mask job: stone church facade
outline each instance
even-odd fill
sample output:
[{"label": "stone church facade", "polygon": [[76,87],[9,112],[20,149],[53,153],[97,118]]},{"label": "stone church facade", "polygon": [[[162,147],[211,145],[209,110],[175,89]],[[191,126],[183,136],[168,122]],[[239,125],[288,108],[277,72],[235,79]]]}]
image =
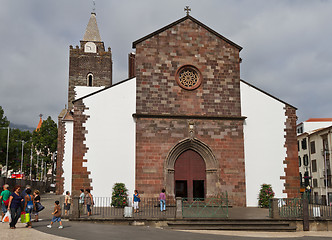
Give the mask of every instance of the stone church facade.
[{"label": "stone church facade", "polygon": [[[175,172],[175,161],[183,161],[181,157],[189,150],[195,150],[202,158],[196,161],[205,162],[206,168],[201,170],[207,175],[203,186],[206,196],[212,196],[227,190],[240,205],[246,204],[243,134],[243,123],[244,117],[241,116],[240,91],[240,60],[239,53],[242,48],[219,35],[190,16],[187,16],[133,43],[136,53],[136,76],[137,80],[136,113],[136,134],[137,138],[136,151],[136,187],[152,194],[158,192],[163,185],[169,190],[168,194],[173,195],[179,181],[187,181],[188,197],[199,197],[193,195],[194,189],[193,181],[205,179],[184,179],[185,176],[178,176]],[[197,88],[189,89],[182,84],[179,73],[188,69],[190,73],[197,73]],[[188,77],[195,78],[194,74]],[[188,174],[193,176],[194,172]]]},{"label": "stone church facade", "polygon": [[[59,132],[57,193],[61,194],[67,189],[64,182],[76,196],[81,188],[91,188],[95,196],[110,195],[110,190],[115,182],[124,181],[131,192],[137,188],[143,197],[155,197],[164,187],[168,196],[176,196],[194,198],[204,198],[216,196],[227,192],[233,206],[254,205],[260,184],[269,183],[277,190],[277,196],[290,197],[299,196],[299,186],[296,141],[296,108],[272,96],[240,79],[240,52],[242,48],[189,15],[182,18],[134,42],[135,55],[130,54],[129,68],[133,77],[112,85],[112,60],[110,48],[106,53],[100,38],[94,14],[92,14],[80,48],[70,49],[70,66],[68,108],[59,115]],[[263,144],[274,131],[277,144],[275,148],[277,152],[273,157],[255,153],[252,139]],[[250,167],[257,165],[263,168],[271,165],[270,161],[277,166],[268,174],[261,172]],[[259,107],[262,99],[268,99],[272,104]],[[262,131],[262,139],[255,139],[254,132]],[[251,119],[266,119],[262,124],[255,120],[250,125]],[[72,129],[72,137],[65,129]],[[249,102],[257,107],[252,108]],[[102,187],[107,189],[103,194]],[[115,104],[113,98],[119,100]]]}]

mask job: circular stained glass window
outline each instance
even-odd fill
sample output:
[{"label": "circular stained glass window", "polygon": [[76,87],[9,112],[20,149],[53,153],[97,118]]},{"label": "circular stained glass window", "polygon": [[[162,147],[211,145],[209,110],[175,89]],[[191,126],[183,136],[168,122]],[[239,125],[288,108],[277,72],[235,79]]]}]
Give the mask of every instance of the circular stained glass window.
[{"label": "circular stained glass window", "polygon": [[181,67],[177,72],[176,79],[179,85],[180,86],[185,89],[189,90],[193,90],[199,87],[201,83],[201,75],[197,68],[194,68],[196,67],[186,65],[186,66]]}]

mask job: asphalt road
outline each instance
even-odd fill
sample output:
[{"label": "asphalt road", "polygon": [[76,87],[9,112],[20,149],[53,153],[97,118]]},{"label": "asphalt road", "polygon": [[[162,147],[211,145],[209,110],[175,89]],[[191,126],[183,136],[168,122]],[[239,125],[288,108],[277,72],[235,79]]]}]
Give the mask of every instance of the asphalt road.
[{"label": "asphalt road", "polygon": [[[203,232],[199,233],[186,232],[182,231],[175,231],[167,229],[160,229],[152,227],[142,226],[128,226],[97,223],[75,222],[70,222],[68,221],[63,223],[65,229],[59,229],[55,226],[51,229],[46,228],[45,224],[41,224],[41,222],[34,224],[34,229],[45,233],[68,238],[81,240],[90,239],[96,240],[99,239],[108,239],[123,240],[127,239],[140,240],[152,239],[165,240],[175,240],[179,239],[184,240],[221,240],[240,240],[263,239],[276,239],[285,240],[294,239],[313,240],[332,239],[332,233],[325,237],[309,236],[301,236],[302,233],[272,233],[228,232],[215,234],[212,232],[213,234],[208,234]],[[237,236],[237,234],[241,234],[244,236]]]},{"label": "asphalt road", "polygon": [[48,234],[73,239],[77,239],[81,240],[90,239],[96,240],[101,239],[110,239],[119,240],[126,239],[139,240],[141,239],[176,240],[180,239],[187,240],[239,240],[264,239],[270,239],[287,240],[291,239],[308,240],[315,240],[332,239],[332,232],[306,232],[284,233],[266,233],[244,232],[233,232],[211,231],[196,231],[192,232],[184,231],[176,231],[168,229],[164,229],[145,226],[114,225],[109,223],[77,222],[63,220],[64,229],[58,229],[58,223],[54,223],[52,228],[50,229],[46,227],[50,222],[52,216],[51,213],[54,207],[54,201],[59,199],[59,196],[52,194],[41,195],[41,201],[45,208],[40,214],[42,221],[33,223],[33,229]]}]

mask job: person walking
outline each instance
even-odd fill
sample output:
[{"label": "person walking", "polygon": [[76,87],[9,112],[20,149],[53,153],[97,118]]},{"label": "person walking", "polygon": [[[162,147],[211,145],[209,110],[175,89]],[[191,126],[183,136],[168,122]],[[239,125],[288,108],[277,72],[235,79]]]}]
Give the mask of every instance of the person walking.
[{"label": "person walking", "polygon": [[160,195],[159,193],[160,207],[161,212],[164,211],[166,211],[166,198],[165,189],[162,189]]},{"label": "person walking", "polygon": [[31,217],[32,212],[35,207],[34,196],[31,195],[31,189],[27,189],[26,192],[26,194],[24,204],[24,208],[23,208],[27,214],[28,212],[30,216],[29,217],[29,222],[28,222],[26,227],[31,228],[32,228]]},{"label": "person walking", "polygon": [[15,229],[16,228],[16,224],[21,214],[21,203],[23,200],[22,196],[20,194],[21,187],[19,186],[15,186],[13,192],[10,196],[9,198],[8,211],[10,211],[12,220],[10,223],[10,227],[11,229]]},{"label": "person walking", "polygon": [[39,215],[38,206],[36,206],[40,204],[40,192],[39,190],[35,190],[34,192],[34,196],[35,212],[35,218],[34,222],[38,222],[39,220],[38,221]]},{"label": "person walking", "polygon": [[84,189],[80,189],[80,193],[81,191],[79,198],[79,209],[81,215],[83,212],[83,207],[85,199]]},{"label": "person walking", "polygon": [[139,208],[140,196],[137,190],[134,190],[133,199],[133,201],[134,213],[138,213],[139,212]]},{"label": "person walking", "polygon": [[53,216],[51,221],[50,225],[47,225],[48,228],[52,228],[53,223],[55,222],[59,222],[60,226],[58,228],[62,229],[63,227],[61,219],[61,209],[59,201],[55,201],[55,205],[54,210],[52,213]]},{"label": "person walking", "polygon": [[23,200],[21,203],[21,210],[23,211],[24,210],[25,198],[27,194],[26,191],[29,189],[31,189],[31,186],[30,185],[26,185],[25,189],[21,192],[21,196]]},{"label": "person walking", "polygon": [[94,204],[93,198],[91,192],[90,194],[90,189],[86,189],[85,202],[85,203],[87,207],[88,216],[91,216],[91,208]]},{"label": "person walking", "polygon": [[65,212],[65,216],[68,216],[70,209],[71,203],[71,199],[70,192],[68,191],[66,191],[65,200],[65,207],[64,205]]},{"label": "person walking", "polygon": [[2,214],[1,221],[2,221],[4,217],[7,212],[8,202],[9,204],[9,198],[11,194],[11,192],[7,189],[9,189],[9,185],[8,184],[4,184],[6,185],[3,185],[3,191],[1,192],[0,199],[1,206],[2,210]]}]

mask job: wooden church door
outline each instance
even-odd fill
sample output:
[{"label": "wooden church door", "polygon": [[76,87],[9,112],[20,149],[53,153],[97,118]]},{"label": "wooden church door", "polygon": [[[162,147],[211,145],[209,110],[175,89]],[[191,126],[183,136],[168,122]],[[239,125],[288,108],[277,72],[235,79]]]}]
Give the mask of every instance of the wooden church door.
[{"label": "wooden church door", "polygon": [[175,197],[194,198],[205,198],[206,178],[206,168],[205,163],[202,157],[196,152],[192,150],[187,150],[181,154],[177,159],[175,163],[174,171],[175,189]]}]

